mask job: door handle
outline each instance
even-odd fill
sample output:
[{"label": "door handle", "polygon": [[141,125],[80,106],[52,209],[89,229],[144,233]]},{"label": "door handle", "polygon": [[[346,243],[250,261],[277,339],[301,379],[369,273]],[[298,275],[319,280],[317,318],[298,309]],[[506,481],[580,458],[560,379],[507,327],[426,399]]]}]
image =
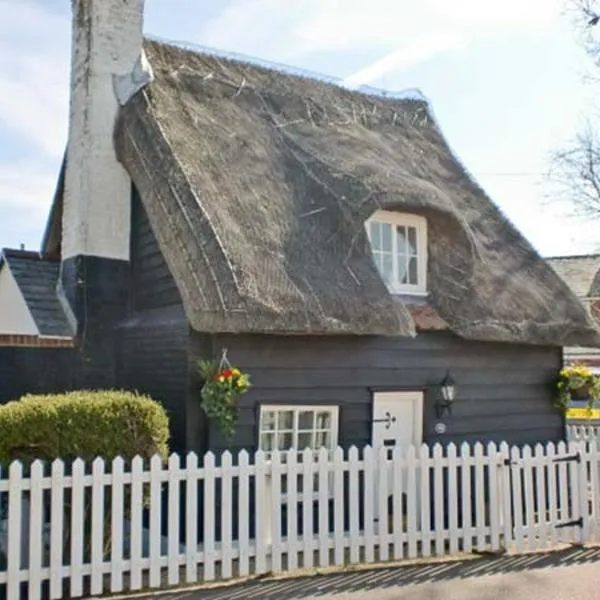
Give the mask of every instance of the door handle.
[{"label": "door handle", "polygon": [[378,419],[374,419],[372,423],[385,423],[385,428],[388,429],[390,428],[392,424],[396,422],[396,417],[391,415],[389,411],[386,411],[385,416],[385,418]]}]

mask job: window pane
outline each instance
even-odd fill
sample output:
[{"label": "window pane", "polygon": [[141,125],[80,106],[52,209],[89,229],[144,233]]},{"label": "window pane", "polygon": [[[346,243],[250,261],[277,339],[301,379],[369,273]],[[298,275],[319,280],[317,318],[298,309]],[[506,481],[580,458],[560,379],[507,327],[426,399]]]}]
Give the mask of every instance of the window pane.
[{"label": "window pane", "polygon": [[408,270],[407,259],[406,255],[398,256],[397,265],[397,269],[398,271],[397,275],[398,283],[402,284],[406,284],[408,277]]},{"label": "window pane", "polygon": [[406,227],[402,226],[396,226],[397,246],[397,254],[407,254],[407,244],[406,231]]},{"label": "window pane", "polygon": [[381,255],[381,266],[380,270],[382,277],[387,284],[391,284],[393,281],[393,259],[392,254],[385,253]]},{"label": "window pane", "polygon": [[286,429],[290,430],[293,429],[294,423],[294,415],[293,411],[279,411],[278,414],[278,429],[281,430]]},{"label": "window pane", "polygon": [[409,254],[413,255],[417,255],[417,233],[415,227],[408,227],[408,242]]},{"label": "window pane", "polygon": [[269,452],[274,449],[274,441],[275,437],[273,433],[269,433],[265,434],[262,434],[260,438],[260,449],[264,451]]},{"label": "window pane", "polygon": [[293,433],[289,432],[284,433],[278,433],[277,438],[277,450],[289,450],[293,445]]},{"label": "window pane", "polygon": [[327,411],[319,411],[316,416],[316,429],[331,429],[331,413]]},{"label": "window pane", "polygon": [[262,416],[261,421],[261,431],[273,431],[275,428],[275,412],[271,411],[264,411],[261,416]]},{"label": "window pane", "polygon": [[371,246],[373,250],[377,250],[381,249],[381,227],[380,223],[376,222],[370,222],[369,227],[369,235]]},{"label": "window pane", "polygon": [[313,427],[314,415],[314,411],[299,411],[299,417],[298,426],[299,430],[308,430],[312,431]]},{"label": "window pane", "polygon": [[320,447],[325,447],[329,448],[331,445],[331,433],[328,431],[324,431],[322,432],[316,432],[315,438],[315,449],[322,448]]},{"label": "window pane", "polygon": [[298,450],[302,451],[306,448],[313,448],[313,435],[311,431],[311,433],[305,432],[307,433],[298,433]]},{"label": "window pane", "polygon": [[388,252],[392,252],[393,248],[392,247],[392,226],[388,223],[381,223],[381,250]]},{"label": "window pane", "polygon": [[409,260],[409,279],[408,283],[414,285],[418,285],[418,261],[417,257],[411,257]]}]

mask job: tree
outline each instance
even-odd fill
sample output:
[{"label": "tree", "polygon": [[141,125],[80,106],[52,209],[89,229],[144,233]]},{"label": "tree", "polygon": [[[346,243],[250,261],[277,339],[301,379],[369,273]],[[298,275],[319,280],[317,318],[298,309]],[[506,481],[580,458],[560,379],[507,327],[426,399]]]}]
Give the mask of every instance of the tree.
[{"label": "tree", "polygon": [[[591,113],[582,129],[566,147],[553,153],[551,163],[551,177],[565,192],[579,214],[585,216],[600,218],[600,115]],[[568,8],[587,54],[591,57],[596,67],[600,68],[600,0],[570,0]],[[600,76],[591,76],[594,83],[600,83]]]}]

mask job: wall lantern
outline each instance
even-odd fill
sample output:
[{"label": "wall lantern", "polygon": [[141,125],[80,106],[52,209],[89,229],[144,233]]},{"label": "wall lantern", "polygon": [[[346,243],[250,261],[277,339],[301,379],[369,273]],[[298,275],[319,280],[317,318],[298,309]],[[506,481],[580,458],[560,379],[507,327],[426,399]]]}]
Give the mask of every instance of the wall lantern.
[{"label": "wall lantern", "polygon": [[442,418],[446,412],[451,415],[452,411],[452,406],[455,401],[457,389],[456,383],[448,371],[445,376],[440,385],[441,396],[436,403],[436,414],[438,419]]}]

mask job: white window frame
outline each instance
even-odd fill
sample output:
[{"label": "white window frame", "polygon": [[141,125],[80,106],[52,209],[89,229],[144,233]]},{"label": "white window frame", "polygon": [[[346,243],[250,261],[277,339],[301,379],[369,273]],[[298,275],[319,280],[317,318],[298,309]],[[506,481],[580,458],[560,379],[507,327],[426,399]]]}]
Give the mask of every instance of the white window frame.
[{"label": "white window frame", "polygon": [[[290,405],[268,404],[261,404],[260,408],[258,428],[258,449],[262,451],[261,444],[262,433],[267,431],[262,429],[263,415],[266,412],[275,412],[294,411],[294,424],[293,428],[294,442],[290,450],[295,449],[299,460],[301,460],[303,449],[297,448],[298,430],[298,413],[304,411],[325,412],[329,412],[331,416],[331,432],[330,447],[327,448],[330,460],[333,460],[333,453],[338,445],[339,419],[339,406],[333,405],[304,405],[298,404]],[[328,493],[329,497],[333,497],[334,491],[334,483],[333,470],[328,475]],[[321,448],[312,449],[314,462],[318,461],[319,453]],[[288,496],[286,492],[282,490],[281,497],[282,503],[288,503]],[[280,450],[279,453],[283,461],[289,450]],[[273,451],[263,450],[269,461]],[[318,497],[318,495],[315,490],[312,496],[315,501]],[[277,424],[274,431],[276,440],[278,431]],[[286,487],[286,482],[282,480],[282,488]],[[315,471],[314,480],[319,476]],[[298,492],[298,499],[302,497]],[[274,430],[268,430],[269,433]]]},{"label": "white window frame", "polygon": [[398,294],[427,295],[427,222],[425,218],[418,215],[381,210],[376,212],[366,221],[366,229],[369,242],[371,242],[371,236],[370,223],[375,222],[387,224],[393,227],[400,225],[415,228],[417,240],[417,285],[412,284],[400,283],[397,279],[398,270],[397,265],[398,254],[397,249],[397,236],[392,234],[392,255],[394,279],[388,286],[390,292]]},{"label": "white window frame", "polygon": [[[331,416],[331,442],[328,451],[333,452],[338,444],[338,437],[339,407],[335,405],[306,405],[298,404],[290,405],[268,404],[261,404],[260,411],[258,429],[258,449],[262,451],[261,444],[262,434],[273,430],[262,430],[263,416],[265,412],[294,412],[293,437],[293,443],[291,449],[295,449],[300,453],[303,449],[297,448],[298,432],[298,413],[307,411],[318,412],[329,412]],[[274,431],[276,436],[278,432],[277,424]],[[313,449],[314,453],[318,453],[319,449]],[[269,450],[264,453],[270,454]]]}]

